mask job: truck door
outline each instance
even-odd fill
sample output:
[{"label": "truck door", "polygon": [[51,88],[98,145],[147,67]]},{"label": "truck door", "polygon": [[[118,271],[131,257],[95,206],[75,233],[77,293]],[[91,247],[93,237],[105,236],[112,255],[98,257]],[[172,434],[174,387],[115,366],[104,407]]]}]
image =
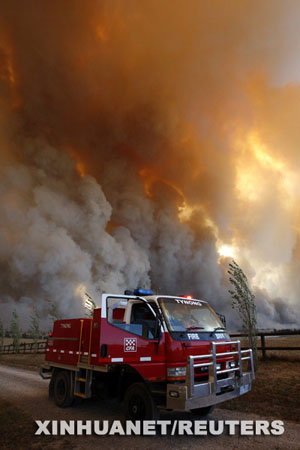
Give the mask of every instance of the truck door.
[{"label": "truck door", "polygon": [[[101,349],[99,362],[106,364],[124,364],[132,366],[144,377],[152,381],[155,379],[159,380],[165,379],[166,374],[165,363],[165,337],[156,313],[157,307],[155,303],[148,302],[133,297],[117,296],[106,296],[106,307],[104,312],[104,303],[102,310],[100,344]],[[152,305],[152,309],[148,306]]]}]

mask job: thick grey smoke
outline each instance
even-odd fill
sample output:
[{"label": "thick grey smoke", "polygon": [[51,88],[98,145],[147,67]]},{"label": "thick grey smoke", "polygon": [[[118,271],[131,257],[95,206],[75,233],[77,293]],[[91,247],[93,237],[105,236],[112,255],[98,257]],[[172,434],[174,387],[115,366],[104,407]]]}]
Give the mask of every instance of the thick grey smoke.
[{"label": "thick grey smoke", "polygon": [[[0,250],[1,260],[1,287],[0,294],[3,306],[1,315],[8,324],[12,310],[16,308],[22,318],[23,328],[28,324],[30,313],[35,305],[45,322],[54,304],[59,316],[75,316],[83,313],[83,293],[88,292],[98,303],[102,292],[121,292],[126,288],[139,286],[150,287],[150,274],[155,287],[166,294],[182,294],[186,292],[215,299],[216,293],[221,294],[220,280],[221,273],[216,264],[217,256],[212,236],[201,245],[190,228],[178,222],[176,208],[168,205],[168,198],[161,199],[161,206],[146,199],[140,183],[140,192],[132,187],[137,180],[125,182],[123,192],[115,196],[120,205],[115,205],[116,215],[123,225],[115,225],[108,234],[106,230],[113,209],[106,199],[100,186],[93,177],[87,176],[80,177],[75,169],[74,163],[67,154],[62,154],[45,142],[30,139],[22,143],[22,153],[17,164],[7,166],[3,169],[0,186],[1,204]],[[212,271],[218,274],[217,278],[211,278]],[[161,198],[165,194],[162,187]]]},{"label": "thick grey smoke", "polygon": [[[60,318],[84,314],[83,302],[84,292],[88,292],[98,303],[102,292],[119,293],[129,287],[141,286],[150,287],[151,283],[158,292],[168,294],[189,294],[209,300],[214,307],[226,314],[230,327],[237,327],[238,318],[230,309],[227,292],[227,284],[218,261],[214,237],[209,227],[198,231],[198,236],[190,226],[178,222],[177,211],[169,197],[175,194],[168,187],[160,186],[160,202],[153,202],[146,198],[140,184],[140,191],[135,185],[139,181],[134,177],[126,184],[120,195],[116,195],[115,216],[123,225],[115,225],[107,232],[113,210],[96,180],[88,175],[80,177],[71,158],[42,141],[30,139],[22,143],[22,155],[17,164],[7,165],[2,172],[0,188],[0,205],[1,225],[0,229],[1,283],[0,295],[2,306],[1,317],[8,325],[13,308],[17,310],[22,320],[22,329],[28,328],[31,312],[35,306],[42,318],[41,325],[45,330],[49,325],[53,306]],[[296,326],[294,313],[281,299],[268,299],[268,294],[257,289],[259,324],[264,327],[275,327],[281,324]],[[224,272],[229,261],[224,262]],[[116,171],[121,174],[129,172]]]},{"label": "thick grey smoke", "polygon": [[1,224],[0,228],[1,282],[0,294],[2,305],[1,315],[7,323],[11,315],[12,309],[16,308],[22,318],[23,329],[28,323],[30,310],[36,305],[41,317],[47,318],[52,306],[56,304],[59,316],[75,316],[83,313],[82,298],[85,291],[92,295],[97,303],[101,292],[121,292],[126,286],[149,285],[149,261],[146,253],[140,248],[126,228],[117,226],[112,237],[105,229],[111,215],[111,208],[104,195],[99,184],[91,176],[79,177],[69,156],[58,151],[44,142],[30,140],[22,145],[24,163],[20,162],[12,166],[5,167],[2,172],[0,187],[1,202],[0,207]]}]

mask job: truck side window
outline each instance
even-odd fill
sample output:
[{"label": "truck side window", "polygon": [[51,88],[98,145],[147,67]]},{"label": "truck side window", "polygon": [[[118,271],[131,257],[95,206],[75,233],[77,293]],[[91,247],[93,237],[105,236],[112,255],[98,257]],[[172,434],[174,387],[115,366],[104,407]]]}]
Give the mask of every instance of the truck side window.
[{"label": "truck side window", "polygon": [[131,318],[130,323],[134,325],[134,324],[138,324],[142,325],[142,336],[146,338],[153,339],[155,332],[155,318],[149,307],[147,305],[140,303],[136,303],[132,305],[131,314]]},{"label": "truck side window", "polygon": [[123,298],[120,299],[116,298],[107,298],[107,319],[110,324],[129,332],[147,339],[154,339],[155,333],[156,319],[149,307],[141,301]]}]

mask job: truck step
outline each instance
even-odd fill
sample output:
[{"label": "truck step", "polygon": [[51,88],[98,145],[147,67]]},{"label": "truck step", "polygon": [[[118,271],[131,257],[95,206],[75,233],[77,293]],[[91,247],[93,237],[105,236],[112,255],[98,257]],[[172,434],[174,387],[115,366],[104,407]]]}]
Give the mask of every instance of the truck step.
[{"label": "truck step", "polygon": [[75,381],[74,386],[74,395],[83,398],[90,398],[92,395],[92,388],[91,390],[92,383],[93,373],[92,375],[92,370],[81,368],[74,380]]},{"label": "truck step", "polygon": [[81,398],[86,398],[86,395],[81,393],[75,392],[74,395]]}]

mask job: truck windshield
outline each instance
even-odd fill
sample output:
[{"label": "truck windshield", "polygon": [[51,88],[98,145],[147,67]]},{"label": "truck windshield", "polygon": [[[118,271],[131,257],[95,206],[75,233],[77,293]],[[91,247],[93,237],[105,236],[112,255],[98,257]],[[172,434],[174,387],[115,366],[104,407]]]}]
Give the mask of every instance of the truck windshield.
[{"label": "truck windshield", "polygon": [[216,314],[208,304],[197,300],[192,300],[180,298],[160,298],[159,302],[165,318],[168,328],[172,331],[179,331],[183,332],[192,330],[199,331],[224,331],[224,326]]}]

